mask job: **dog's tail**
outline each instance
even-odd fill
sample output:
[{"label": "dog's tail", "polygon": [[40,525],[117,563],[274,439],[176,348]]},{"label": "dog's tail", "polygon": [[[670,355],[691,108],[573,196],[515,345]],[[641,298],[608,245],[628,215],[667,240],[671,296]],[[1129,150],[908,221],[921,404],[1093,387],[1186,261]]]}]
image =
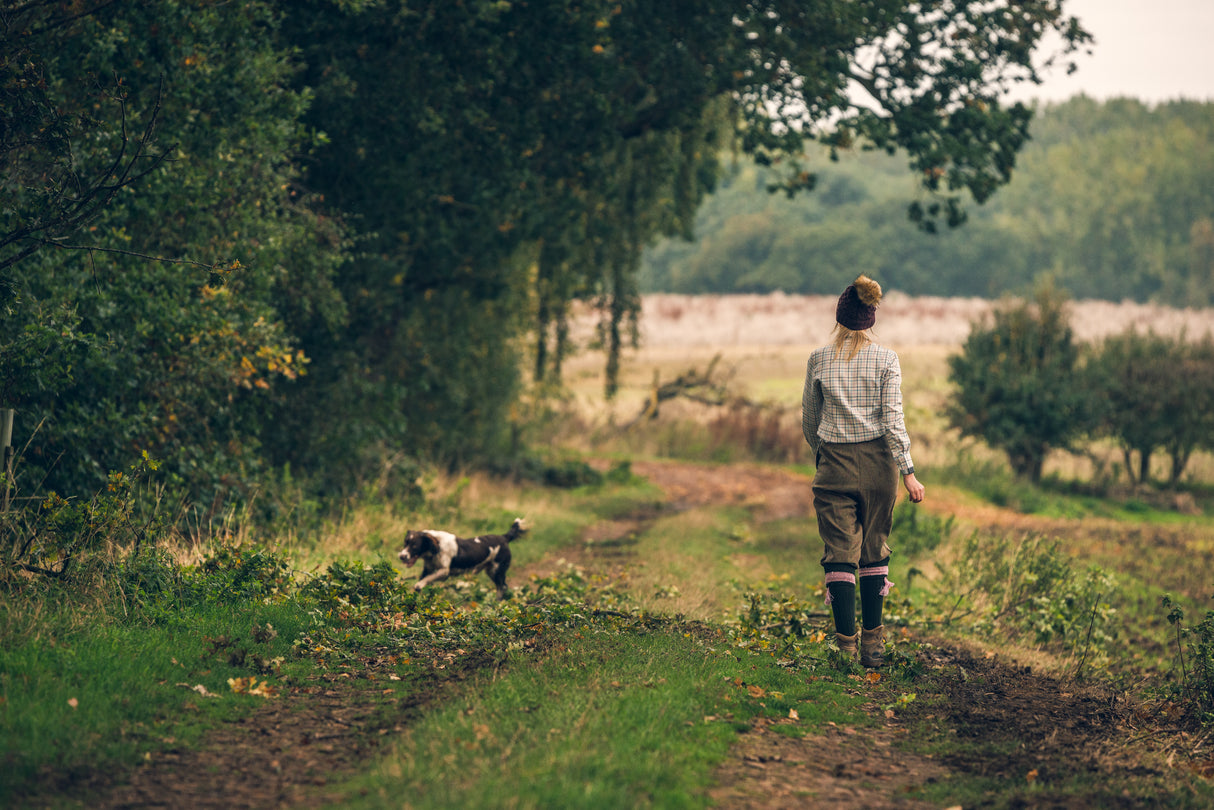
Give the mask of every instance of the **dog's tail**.
[{"label": "dog's tail", "polygon": [[519,517],[515,519],[509,530],[504,536],[508,542],[516,540],[530,529],[526,527],[524,518]]}]

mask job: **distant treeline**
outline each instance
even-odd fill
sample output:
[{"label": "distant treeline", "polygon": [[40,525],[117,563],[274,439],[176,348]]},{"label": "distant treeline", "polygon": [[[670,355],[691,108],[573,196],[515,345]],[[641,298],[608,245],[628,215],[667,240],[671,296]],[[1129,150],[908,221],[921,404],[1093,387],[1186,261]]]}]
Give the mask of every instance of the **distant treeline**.
[{"label": "distant treeline", "polygon": [[665,239],[645,253],[641,282],[643,290],[688,293],[832,293],[862,271],[874,275],[888,287],[917,295],[996,297],[1006,292],[1025,293],[1045,273],[1077,298],[1160,302],[1180,306],[1214,304],[1214,104],[1178,101],[1151,107],[1130,98],[1100,102],[1082,96],[1040,109],[1031,126],[1032,139],[1019,156],[1011,182],[983,206],[970,205],[965,226],[927,234],[907,217],[907,200],[915,198],[915,179],[907,176],[904,161],[877,151],[844,153],[833,163],[824,152],[809,164],[816,174],[816,188],[792,198],[766,191],[781,167],[767,169],[737,160],[698,212],[692,241]]}]

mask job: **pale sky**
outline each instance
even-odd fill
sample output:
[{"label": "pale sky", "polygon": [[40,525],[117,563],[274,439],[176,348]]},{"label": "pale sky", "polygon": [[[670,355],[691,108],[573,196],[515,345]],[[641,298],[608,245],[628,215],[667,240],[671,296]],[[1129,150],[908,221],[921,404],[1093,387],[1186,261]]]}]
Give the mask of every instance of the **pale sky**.
[{"label": "pale sky", "polygon": [[1027,100],[1034,97],[1047,102],[1063,101],[1082,92],[1098,100],[1126,96],[1153,103],[1179,99],[1214,102],[1214,0],[1065,0],[1064,8],[1069,15],[1078,17],[1095,39],[1091,55],[1079,54],[1076,59],[1079,70],[1068,77],[1063,69],[1052,71],[1042,86],[1027,85],[1011,94],[1013,99]]}]

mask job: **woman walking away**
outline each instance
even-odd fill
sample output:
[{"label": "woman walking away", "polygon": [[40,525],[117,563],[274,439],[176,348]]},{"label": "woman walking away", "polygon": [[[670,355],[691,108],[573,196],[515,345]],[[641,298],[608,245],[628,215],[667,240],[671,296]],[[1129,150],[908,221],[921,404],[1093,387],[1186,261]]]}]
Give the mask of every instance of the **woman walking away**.
[{"label": "woman walking away", "polygon": [[[884,664],[883,602],[891,584],[887,578],[890,551],[887,541],[891,529],[899,473],[912,503],[922,502],[926,488],[916,479],[902,405],[900,364],[896,352],[875,343],[871,332],[882,293],[879,283],[861,274],[838,298],[833,344],[815,350],[809,358],[803,394],[802,431],[815,457],[814,506],[825,551],[821,560],[839,649],[854,660],[859,642],[861,665],[872,668]],[[857,577],[861,604],[862,636],[855,627]]]}]

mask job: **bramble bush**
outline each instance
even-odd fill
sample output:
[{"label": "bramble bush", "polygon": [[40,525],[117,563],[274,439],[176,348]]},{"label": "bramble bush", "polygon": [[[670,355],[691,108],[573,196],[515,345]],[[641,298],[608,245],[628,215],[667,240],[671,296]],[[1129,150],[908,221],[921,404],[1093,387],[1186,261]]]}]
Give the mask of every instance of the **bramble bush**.
[{"label": "bramble bush", "polygon": [[116,552],[128,550],[137,556],[145,542],[157,542],[165,532],[164,518],[154,507],[146,512],[140,497],[140,487],[160,465],[145,452],[127,471],[109,472],[106,487],[87,500],[65,498],[52,490],[32,508],[13,510],[0,516],[0,536],[11,542],[10,551],[3,563],[21,570],[64,580],[73,576],[81,560],[97,561]]},{"label": "bramble bush", "polygon": [[1085,666],[1099,666],[1106,662],[1108,646],[1115,640],[1115,629],[1111,626],[1116,611],[1105,599],[1114,588],[1114,578],[1095,565],[1076,572],[1073,559],[1061,550],[1059,541],[1037,536],[1016,540],[1005,537],[988,537],[973,533],[963,543],[955,563],[942,565],[936,593],[930,598],[944,625],[970,618],[974,629],[985,635],[1010,632],[1033,644],[1057,644],[1077,659],[1077,673]]},{"label": "bramble bush", "polygon": [[1177,689],[1182,702],[1199,722],[1204,726],[1214,725],[1214,611],[1208,611],[1200,622],[1192,626],[1184,625],[1184,611],[1166,595],[1161,598],[1162,607],[1168,611],[1167,620],[1176,630],[1176,661],[1181,674]]}]

